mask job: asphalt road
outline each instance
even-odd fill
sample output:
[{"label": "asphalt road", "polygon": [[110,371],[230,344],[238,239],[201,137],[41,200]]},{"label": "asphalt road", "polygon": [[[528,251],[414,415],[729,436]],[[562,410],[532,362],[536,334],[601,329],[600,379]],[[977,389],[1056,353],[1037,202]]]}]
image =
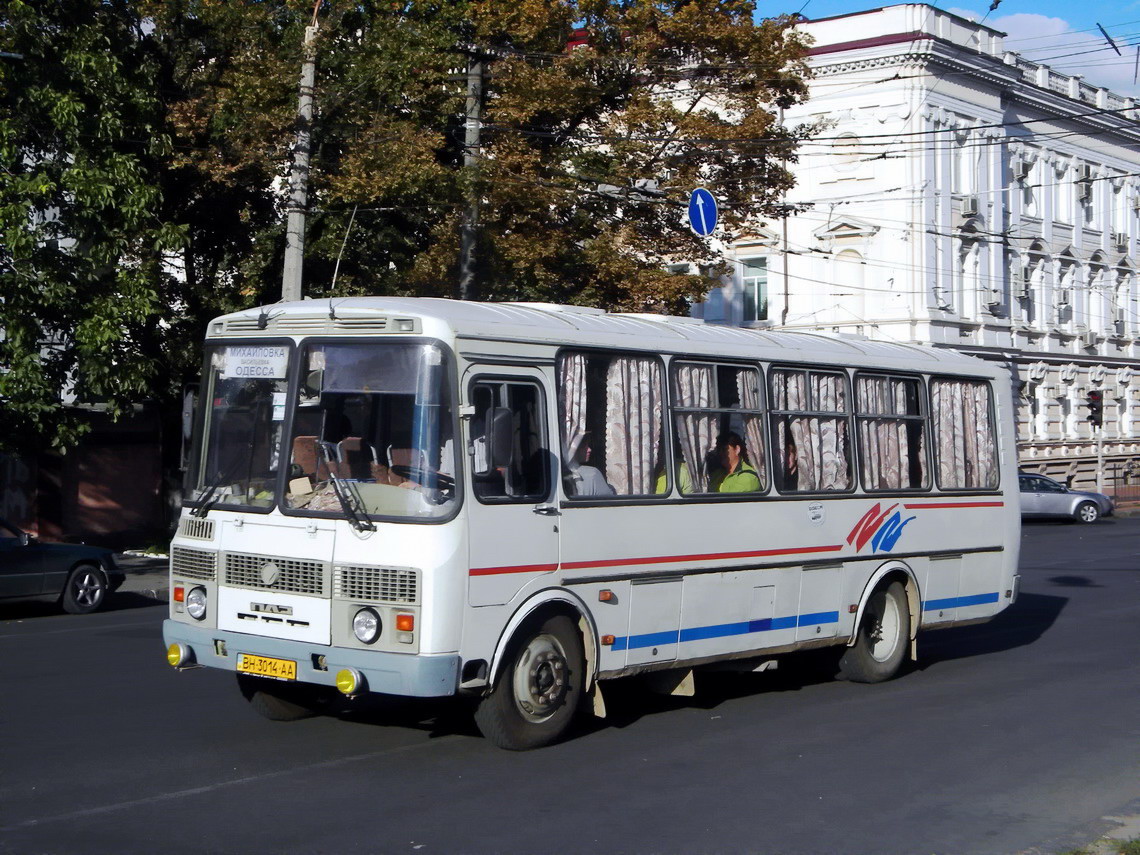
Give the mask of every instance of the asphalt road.
[{"label": "asphalt road", "polygon": [[700,675],[695,699],[663,699],[630,682],[606,693],[612,715],[559,746],[519,755],[487,745],[455,704],[376,703],[350,713],[287,724],[265,722],[246,707],[230,675],[206,670],[176,673],[166,665],[159,631],[165,608],[135,594],[118,594],[109,612],[72,618],[38,605],[0,607],[0,849],[1,853],[437,853],[846,853],[963,855],[1060,852],[1091,840],[1113,825],[1108,816],[1140,815],[1140,519],[1118,519],[1087,527],[1046,524],[1025,527],[1022,598],[991,624],[920,635],[920,662],[895,681],[870,687],[833,680],[832,656],[804,655],[770,675]]}]

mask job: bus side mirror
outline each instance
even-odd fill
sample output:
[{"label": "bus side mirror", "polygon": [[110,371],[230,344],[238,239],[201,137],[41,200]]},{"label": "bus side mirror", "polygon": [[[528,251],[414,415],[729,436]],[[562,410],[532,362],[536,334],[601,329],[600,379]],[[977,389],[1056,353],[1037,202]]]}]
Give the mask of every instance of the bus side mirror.
[{"label": "bus side mirror", "polygon": [[21,531],[18,538],[20,547],[26,547],[30,545],[32,541],[32,537],[29,533]]},{"label": "bus side mirror", "polygon": [[488,460],[490,468],[495,469],[506,467],[510,464],[512,447],[513,419],[510,409],[503,407],[496,407],[491,411],[488,427],[487,445],[488,451]]}]

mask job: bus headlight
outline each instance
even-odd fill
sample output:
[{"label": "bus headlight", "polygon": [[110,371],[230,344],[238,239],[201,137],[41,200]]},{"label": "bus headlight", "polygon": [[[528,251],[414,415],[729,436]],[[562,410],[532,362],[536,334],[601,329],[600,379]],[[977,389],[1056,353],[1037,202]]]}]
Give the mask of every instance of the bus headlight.
[{"label": "bus headlight", "polygon": [[192,589],[185,594],[185,605],[187,613],[196,620],[202,620],[206,616],[207,606],[207,593],[205,589],[199,586]]},{"label": "bus headlight", "polygon": [[380,617],[374,609],[365,607],[357,611],[353,619],[353,631],[356,638],[361,642],[367,644],[372,644],[378,639],[382,626]]}]

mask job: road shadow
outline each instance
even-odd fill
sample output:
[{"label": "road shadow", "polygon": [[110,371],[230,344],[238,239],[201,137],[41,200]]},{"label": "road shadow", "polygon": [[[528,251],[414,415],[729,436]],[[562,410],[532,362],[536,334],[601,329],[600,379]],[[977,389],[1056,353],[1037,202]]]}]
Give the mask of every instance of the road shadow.
[{"label": "road shadow", "polygon": [[[67,614],[60,605],[57,598],[46,597],[38,599],[31,599],[0,603],[0,622],[62,616]],[[96,613],[134,610],[159,606],[165,607],[166,603],[140,593],[119,591],[109,594],[105,603]],[[82,618],[83,614],[75,617]]]},{"label": "road shadow", "polygon": [[988,623],[927,632],[919,635],[919,660],[912,667],[917,670],[925,670],[942,662],[995,653],[1032,644],[1049,630],[1068,602],[1068,597],[1022,593],[1015,604],[998,615]]}]

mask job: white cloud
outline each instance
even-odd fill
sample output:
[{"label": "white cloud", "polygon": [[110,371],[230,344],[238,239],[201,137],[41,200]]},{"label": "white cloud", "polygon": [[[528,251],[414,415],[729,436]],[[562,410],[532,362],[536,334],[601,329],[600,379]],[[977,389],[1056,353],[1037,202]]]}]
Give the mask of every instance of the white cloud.
[{"label": "white cloud", "polygon": [[1063,19],[1034,14],[1018,13],[987,20],[985,24],[1006,33],[1005,48],[1021,54],[1030,60],[1048,65],[1058,72],[1068,75],[1081,75],[1091,85],[1104,87],[1123,95],[1140,95],[1140,87],[1133,83],[1136,48],[1129,46],[1123,38],[1117,40],[1117,45],[1124,56],[1117,55],[1098,30],[1077,32]]},{"label": "white cloud", "polygon": [[[1058,72],[1067,75],[1081,75],[1089,85],[1107,88],[1121,95],[1140,96],[1140,87],[1133,83],[1137,48],[1129,46],[1123,36],[1115,40],[1123,56],[1115,53],[1098,29],[1077,31],[1069,22],[1061,18],[1031,13],[1017,13],[985,18],[985,25],[1008,34],[1003,44],[1007,50],[1014,51],[1033,61],[1048,65]],[[980,21],[982,16],[972,10],[953,8],[946,11],[974,21]]]}]

